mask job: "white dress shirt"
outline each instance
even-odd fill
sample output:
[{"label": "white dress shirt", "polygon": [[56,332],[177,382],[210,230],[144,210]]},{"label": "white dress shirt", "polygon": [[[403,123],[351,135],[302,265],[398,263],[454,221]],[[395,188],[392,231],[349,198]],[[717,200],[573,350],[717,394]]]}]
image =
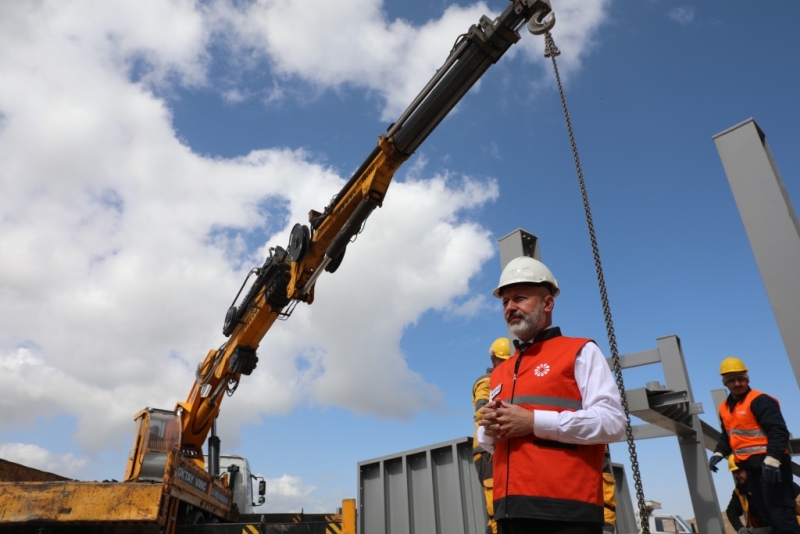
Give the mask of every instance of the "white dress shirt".
[{"label": "white dress shirt", "polygon": [[[538,438],[576,444],[605,444],[621,440],[625,434],[626,417],[622,407],[618,388],[606,361],[599,347],[593,342],[588,342],[580,351],[576,357],[574,369],[576,382],[582,398],[582,409],[575,411],[564,411],[534,410],[533,434]],[[477,435],[479,444],[490,453],[494,451],[494,438],[485,435],[485,428],[480,426]]]}]

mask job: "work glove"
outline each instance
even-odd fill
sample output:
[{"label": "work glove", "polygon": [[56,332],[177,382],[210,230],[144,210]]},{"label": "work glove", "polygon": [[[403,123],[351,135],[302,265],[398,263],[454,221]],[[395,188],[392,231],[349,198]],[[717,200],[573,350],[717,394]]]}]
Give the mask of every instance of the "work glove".
[{"label": "work glove", "polygon": [[716,466],[719,462],[723,460],[724,456],[723,457],[722,453],[716,452],[711,457],[709,461],[709,467],[712,472],[716,472],[719,470]]},{"label": "work glove", "polygon": [[778,483],[782,481],[782,478],[780,470],[780,461],[770,456],[767,456],[764,461],[762,467],[762,474],[763,478],[767,483],[772,484]]}]

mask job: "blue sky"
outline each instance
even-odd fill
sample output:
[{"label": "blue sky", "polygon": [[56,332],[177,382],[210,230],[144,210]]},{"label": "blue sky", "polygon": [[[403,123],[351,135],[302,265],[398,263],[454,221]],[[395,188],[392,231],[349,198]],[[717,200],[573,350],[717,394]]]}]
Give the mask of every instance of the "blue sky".
[{"label": "blue sky", "polygon": [[[251,2],[3,2],[0,8],[0,232],[0,407],[0,456],[82,479],[121,478],[135,412],[145,406],[171,408],[190,391],[195,365],[219,342],[223,315],[250,267],[262,263],[267,246],[286,245],[289,228],[311,209],[323,207],[445,58],[452,42],[483,14],[499,13],[507,2],[341,0],[313,6],[295,0]],[[487,346],[506,331],[492,291],[500,270],[495,240],[520,226],[540,237],[542,256],[562,285],[554,317],[566,334],[592,337],[608,350],[592,258],[562,112],[540,38],[525,34],[398,172],[382,209],[374,214],[337,273],[318,280],[316,302],[273,328],[261,344],[259,367],[224,404],[219,425],[224,449],[244,455],[269,482],[268,510],[332,510],[342,498],[355,497],[357,462],[471,434],[470,385],[488,363]],[[800,80],[797,2],[750,3],[738,0],[675,3],[662,0],[553,0],[560,60],[598,234],[621,353],[652,349],[660,336],[680,336],[696,399],[714,423],[710,389],[719,388],[718,365],[725,356],[738,355],[750,365],[752,385],[780,398],[790,430],[800,429],[798,388],[711,136],[752,116],[762,126],[792,199],[800,196],[798,137]],[[675,514],[693,516],[675,438],[638,442],[645,495]],[[656,367],[625,374],[628,388],[663,379]],[[733,487],[726,472],[714,476],[723,508]],[[614,445],[613,458],[626,464],[626,447]]]}]

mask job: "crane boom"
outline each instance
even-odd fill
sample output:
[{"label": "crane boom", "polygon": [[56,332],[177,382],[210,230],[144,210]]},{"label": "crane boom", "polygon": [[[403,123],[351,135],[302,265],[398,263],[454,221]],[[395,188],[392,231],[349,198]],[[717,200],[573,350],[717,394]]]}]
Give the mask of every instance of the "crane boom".
[{"label": "crane boom", "polygon": [[[484,16],[459,37],[446,61],[395,123],[379,139],[376,147],[322,212],[310,211],[308,226],[298,224],[293,228],[288,248],[275,247],[262,266],[253,270],[255,279],[241,302],[228,310],[223,330],[228,339],[220,348],[211,350],[198,368],[195,382],[186,401],[177,404],[181,422],[181,451],[199,464],[203,464],[202,447],[218,414],[224,394],[235,389],[242,375],[250,375],[257,363],[256,351],[262,338],[278,318],[288,317],[298,302],[313,303],[315,282],[323,271],[334,272],[342,261],[348,243],[358,233],[373,210],[381,206],[395,172],[416,150],[478,80],[520,37],[518,30],[527,22],[532,33],[545,33],[555,22],[549,0],[511,0],[505,10],[494,20]],[[133,451],[125,480],[137,478]]]}]

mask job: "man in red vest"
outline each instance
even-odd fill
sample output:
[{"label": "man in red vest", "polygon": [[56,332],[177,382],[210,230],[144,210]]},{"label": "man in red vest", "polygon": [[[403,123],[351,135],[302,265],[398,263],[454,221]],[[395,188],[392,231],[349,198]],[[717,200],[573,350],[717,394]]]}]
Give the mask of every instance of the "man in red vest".
[{"label": "man in red vest", "polygon": [[560,290],[556,280],[544,263],[529,257],[513,259],[504,269],[494,295],[502,299],[504,316],[511,333],[521,341],[513,357],[500,364],[492,373],[490,401],[484,408],[478,438],[481,446],[493,453],[494,509],[499,534],[601,534],[604,520],[603,481],[602,472],[605,444],[619,440],[624,436],[626,419],[617,387],[600,349],[589,339],[562,336],[559,328],[551,327],[554,301]]},{"label": "man in red vest", "polygon": [[739,358],[729,357],[722,361],[720,368],[723,384],[730,390],[730,396],[718,407],[722,426],[722,434],[709,463],[710,469],[717,472],[716,464],[733,453],[736,466],[747,471],[747,482],[760,517],[767,517],[775,534],[800,534],[800,529],[795,512],[795,502],[793,488],[793,478],[788,451],[789,433],[782,415],[778,401],[769,395],[753,390],[749,386],[748,370]]}]

